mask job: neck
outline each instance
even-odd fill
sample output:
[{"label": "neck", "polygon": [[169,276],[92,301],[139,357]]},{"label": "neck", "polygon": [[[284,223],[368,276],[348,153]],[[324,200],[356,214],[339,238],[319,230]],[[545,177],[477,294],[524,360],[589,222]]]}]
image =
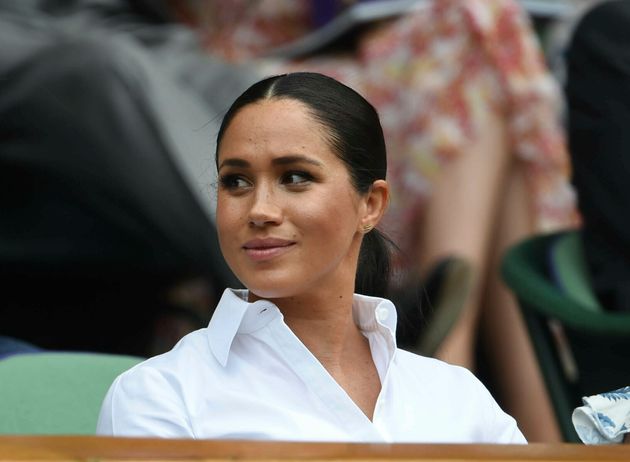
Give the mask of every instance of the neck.
[{"label": "neck", "polygon": [[372,359],[369,343],[353,320],[352,301],[352,292],[340,293],[320,299],[292,300],[283,300],[278,305],[284,316],[285,321],[295,334],[335,380],[347,393],[368,418],[372,419],[374,408],[380,389],[380,380]]},{"label": "neck", "polygon": [[274,301],[283,314],[285,322],[308,349],[324,366],[331,373],[351,359],[357,348],[363,348],[367,345],[367,341],[354,322],[352,309],[353,299],[353,290],[329,292],[325,294],[312,294],[275,300]]},{"label": "neck", "polygon": [[369,343],[355,323],[353,316],[353,290],[341,291],[327,290],[325,294],[312,294],[273,300],[283,314],[285,322],[308,349],[369,419],[371,419],[380,389],[380,378],[373,362]]}]

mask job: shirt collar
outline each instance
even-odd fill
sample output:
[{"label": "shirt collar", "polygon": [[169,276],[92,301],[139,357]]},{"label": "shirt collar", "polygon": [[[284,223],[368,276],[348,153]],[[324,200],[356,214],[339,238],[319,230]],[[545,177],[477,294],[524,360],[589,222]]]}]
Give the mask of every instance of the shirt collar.
[{"label": "shirt collar", "polygon": [[279,314],[278,308],[270,302],[265,300],[259,300],[253,303],[247,301],[249,291],[245,290],[226,289],[221,298],[210,321],[208,328],[208,338],[211,350],[218,361],[225,367],[233,340],[238,332],[250,332],[263,325],[256,326],[255,313],[262,313],[269,311],[264,318],[268,320],[272,310]]},{"label": "shirt collar", "polygon": [[386,299],[357,294],[353,295],[353,316],[355,322],[363,332],[368,332],[376,329],[380,326],[384,327],[390,331],[395,336],[397,320],[397,315],[395,307],[392,302]]},{"label": "shirt collar", "polygon": [[[252,332],[268,323],[270,319],[283,316],[279,310],[271,301],[261,300],[251,303],[247,302],[248,290],[226,289],[223,294],[215,310],[208,327],[208,339],[211,351],[222,366],[226,365],[233,340],[238,332],[243,333]],[[394,305],[389,300],[380,298],[354,294],[353,299],[353,318],[358,327],[364,332],[386,329],[383,333],[395,343],[395,335],[397,319],[397,314]]]}]

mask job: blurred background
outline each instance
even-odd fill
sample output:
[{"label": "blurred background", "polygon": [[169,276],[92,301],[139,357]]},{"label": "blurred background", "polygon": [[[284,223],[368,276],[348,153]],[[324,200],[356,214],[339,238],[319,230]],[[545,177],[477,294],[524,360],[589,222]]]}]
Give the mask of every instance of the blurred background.
[{"label": "blurred background", "polygon": [[485,382],[530,441],[575,441],[568,414],[582,396],[628,384],[630,293],[626,215],[628,142],[630,17],[626,0],[373,0],[369,1],[309,0],[3,0],[0,4],[0,299],[0,356],[33,351],[90,351],[147,357],[167,351],[186,333],[206,326],[224,288],[240,286],[220,255],[214,223],[214,140],[224,111],[247,86],[267,75],[306,69],[332,75],[360,92],[378,109],[387,140],[392,203],[381,227],[397,244],[391,294],[399,310],[398,346],[470,368]]}]

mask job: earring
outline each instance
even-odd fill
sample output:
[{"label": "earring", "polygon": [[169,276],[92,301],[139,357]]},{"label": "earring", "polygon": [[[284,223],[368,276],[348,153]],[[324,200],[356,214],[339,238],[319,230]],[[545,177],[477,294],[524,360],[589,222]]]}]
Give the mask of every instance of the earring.
[{"label": "earring", "polygon": [[373,228],[374,227],[370,224],[364,224],[362,228],[363,233],[366,234],[370,232]]}]

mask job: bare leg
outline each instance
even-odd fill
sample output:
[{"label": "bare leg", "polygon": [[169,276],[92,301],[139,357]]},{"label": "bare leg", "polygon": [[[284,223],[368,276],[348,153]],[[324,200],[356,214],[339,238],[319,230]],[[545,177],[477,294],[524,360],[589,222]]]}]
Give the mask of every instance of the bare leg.
[{"label": "bare leg", "polygon": [[497,384],[503,405],[517,420],[526,437],[532,441],[561,441],[560,435],[533,351],[517,307],[508,290],[500,280],[499,271],[500,258],[508,246],[533,232],[529,202],[523,176],[523,166],[508,155],[504,124],[500,116],[489,108],[481,125],[484,129],[478,140],[470,145],[466,152],[449,164],[434,191],[425,224],[421,249],[421,266],[425,269],[443,255],[454,254],[467,258],[473,265],[478,276],[473,292],[461,317],[438,351],[436,356],[448,362],[475,369],[475,350],[480,316],[483,317],[488,350],[493,353],[490,366]]},{"label": "bare leg", "polygon": [[435,186],[425,219],[420,248],[421,271],[424,271],[442,257],[453,254],[466,258],[474,267],[477,280],[468,303],[454,328],[437,352],[438,357],[448,362],[474,369],[474,354],[482,284],[487,265],[490,241],[493,236],[499,203],[503,194],[504,182],[510,161],[510,156],[506,155],[507,146],[503,121],[489,107],[485,113],[486,120],[480,121],[484,131],[475,143],[471,143],[465,153],[450,162]]},{"label": "bare leg", "polygon": [[529,234],[532,222],[529,207],[528,191],[525,180],[523,166],[518,164],[511,170],[506,186],[488,267],[480,321],[481,337],[499,398],[505,410],[515,418],[529,442],[561,442],[562,438],[533,348],[515,298],[500,278],[499,267],[505,250]]}]

